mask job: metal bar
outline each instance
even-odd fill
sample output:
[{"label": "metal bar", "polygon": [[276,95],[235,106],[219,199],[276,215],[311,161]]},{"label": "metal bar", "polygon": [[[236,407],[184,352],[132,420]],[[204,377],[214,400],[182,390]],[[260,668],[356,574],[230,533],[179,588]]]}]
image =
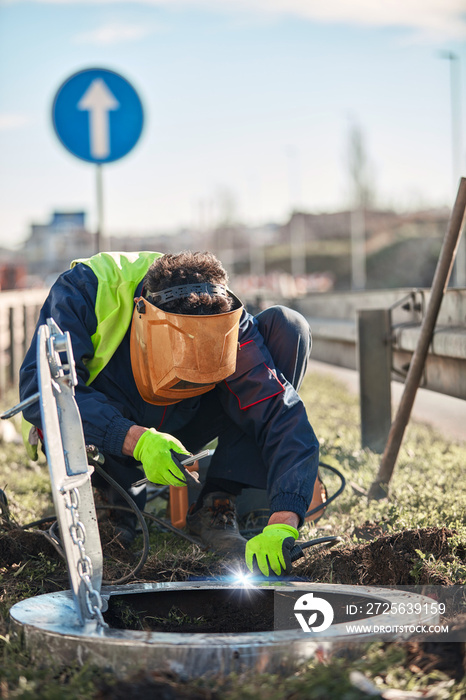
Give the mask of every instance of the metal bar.
[{"label": "metal bar", "polygon": [[391,345],[390,341],[391,323],[391,314],[389,309],[368,309],[358,311],[358,343],[361,423],[361,438],[362,448],[367,447],[376,452],[382,453],[386,444],[391,424]]},{"label": "metal bar", "polygon": [[37,392],[13,407],[4,412],[0,414],[0,419],[8,419],[12,417],[40,399],[40,392]]},{"label": "metal bar", "polygon": [[369,489],[368,498],[373,499],[380,499],[387,496],[389,483],[392,476],[407,423],[408,423],[418,387],[421,379],[427,355],[443,297],[450,277],[460,236],[466,208],[466,178],[461,178],[456,199],[442,246],[432,285],[430,298],[422,324],[418,343],[410,364],[404,390],[395,420],[392,424],[377,476]]}]

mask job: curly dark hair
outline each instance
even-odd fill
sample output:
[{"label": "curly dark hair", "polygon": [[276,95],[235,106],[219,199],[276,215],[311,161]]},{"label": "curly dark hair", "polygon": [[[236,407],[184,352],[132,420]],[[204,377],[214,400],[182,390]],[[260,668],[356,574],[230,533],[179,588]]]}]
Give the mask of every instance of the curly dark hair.
[{"label": "curly dark hair", "polygon": [[[207,282],[227,286],[228,276],[220,261],[211,252],[198,252],[184,251],[178,254],[166,254],[154,261],[149,268],[144,278],[143,286],[144,294],[152,293],[180,285]],[[177,299],[158,305],[163,310],[171,313],[207,315],[229,312],[233,307],[234,303],[233,298],[214,294],[202,293],[191,293],[188,297]]]}]

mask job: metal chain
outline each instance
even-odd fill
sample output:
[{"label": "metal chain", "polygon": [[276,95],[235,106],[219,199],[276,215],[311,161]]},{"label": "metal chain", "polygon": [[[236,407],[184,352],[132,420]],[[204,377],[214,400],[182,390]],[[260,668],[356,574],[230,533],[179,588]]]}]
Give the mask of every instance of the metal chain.
[{"label": "metal chain", "polygon": [[79,558],[77,564],[77,572],[85,587],[85,597],[87,609],[92,618],[97,618],[98,625],[102,627],[109,627],[102,616],[102,600],[99,592],[93,587],[91,579],[93,572],[92,561],[85,551],[85,542],[86,534],[84,525],[79,519],[79,507],[80,501],[78,488],[74,487],[69,489],[62,487],[61,492],[64,496],[66,508],[70,511],[72,523],[69,528],[70,535],[73,542],[79,549]]}]

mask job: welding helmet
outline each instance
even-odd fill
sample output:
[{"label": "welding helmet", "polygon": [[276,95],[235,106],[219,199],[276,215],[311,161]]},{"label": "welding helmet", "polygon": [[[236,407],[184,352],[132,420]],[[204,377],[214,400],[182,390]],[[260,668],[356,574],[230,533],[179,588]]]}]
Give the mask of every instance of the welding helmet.
[{"label": "welding helmet", "polygon": [[[147,294],[135,299],[130,342],[132,371],[140,395],[146,402],[157,405],[167,405],[208,392],[217,384],[235,372],[236,366],[239,324],[243,308],[241,301],[221,284],[199,283],[182,285]],[[233,311],[209,315],[190,315],[164,311],[157,305],[188,296],[192,293],[207,293],[233,298]]]}]

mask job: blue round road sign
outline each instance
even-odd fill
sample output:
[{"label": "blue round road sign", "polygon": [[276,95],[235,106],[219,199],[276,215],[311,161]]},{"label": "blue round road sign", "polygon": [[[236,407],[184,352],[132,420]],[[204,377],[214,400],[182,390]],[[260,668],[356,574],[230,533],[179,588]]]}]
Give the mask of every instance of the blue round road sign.
[{"label": "blue round road sign", "polygon": [[83,160],[94,163],[107,163],[122,158],[134,147],[140,136],[143,125],[143,108],[139,97],[135,90],[127,80],[115,72],[105,69],[96,68],[83,70],[74,74],[63,83],[55,96],[52,112],[53,123],[57,135],[62,144],[74,155]]}]

